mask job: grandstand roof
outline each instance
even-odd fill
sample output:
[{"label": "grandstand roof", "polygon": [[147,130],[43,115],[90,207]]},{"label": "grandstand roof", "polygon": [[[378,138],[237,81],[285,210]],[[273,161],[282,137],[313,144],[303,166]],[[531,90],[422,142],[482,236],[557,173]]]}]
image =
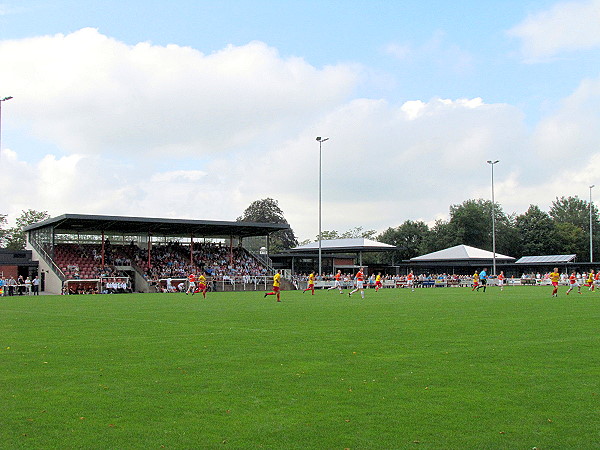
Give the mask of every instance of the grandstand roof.
[{"label": "grandstand roof", "polygon": [[156,236],[164,236],[183,237],[187,236],[202,237],[224,237],[234,236],[239,237],[264,236],[276,231],[290,229],[289,224],[281,224],[223,221],[196,220],[113,216],[72,214],[64,214],[25,227],[24,231],[31,231],[51,226],[57,233],[73,233],[96,234],[102,233],[132,235],[138,235],[150,233]]},{"label": "grandstand roof", "polygon": [[[397,249],[395,246],[363,238],[353,238],[349,239],[343,239],[321,240],[321,249],[327,251],[367,251],[371,252],[375,251],[388,251]],[[311,252],[319,249],[319,242],[313,242],[290,249],[288,252]]]},{"label": "grandstand roof", "polygon": [[516,261],[516,264],[531,264],[529,265],[537,264],[541,265],[546,264],[562,264],[566,263],[573,262],[576,257],[576,254],[571,254],[567,255],[555,255],[533,256],[525,256]]},{"label": "grandstand roof", "polygon": [[[492,260],[495,255],[491,252],[465,245],[458,245],[453,247],[409,259],[416,262],[443,261],[472,260]],[[498,260],[503,260],[507,262],[514,260],[515,258],[496,253],[495,258]]]}]

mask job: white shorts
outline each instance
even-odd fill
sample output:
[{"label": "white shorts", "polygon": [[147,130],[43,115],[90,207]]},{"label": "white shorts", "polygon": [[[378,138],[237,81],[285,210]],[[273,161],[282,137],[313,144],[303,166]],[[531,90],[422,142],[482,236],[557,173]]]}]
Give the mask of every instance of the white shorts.
[{"label": "white shorts", "polygon": [[356,288],[359,289],[364,289],[364,282],[362,281],[357,281],[356,284]]}]

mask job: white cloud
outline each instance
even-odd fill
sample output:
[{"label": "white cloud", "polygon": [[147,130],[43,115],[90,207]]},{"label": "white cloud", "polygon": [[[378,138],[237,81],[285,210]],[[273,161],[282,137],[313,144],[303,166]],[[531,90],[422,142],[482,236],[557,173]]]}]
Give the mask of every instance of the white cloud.
[{"label": "white cloud", "polygon": [[2,149],[3,174],[0,183],[5,214],[15,217],[24,209],[48,210],[52,216],[68,212],[142,216],[235,220],[252,201],[268,197],[276,199],[300,240],[315,237],[318,231],[318,135],[331,137],[323,146],[323,229],[343,231],[359,226],[380,231],[409,219],[432,221],[447,214],[449,206],[473,197],[489,198],[490,172],[485,160],[496,158],[496,198],[507,212],[524,212],[531,202],[545,209],[557,195],[581,195],[589,184],[600,184],[593,176],[600,170],[600,80],[586,80],[531,132],[525,127],[522,110],[507,104],[487,104],[482,98],[413,100],[397,105],[381,99],[348,99],[359,75],[347,65],[316,69],[299,58],[282,59],[275,50],[261,43],[226,48],[207,57],[193,49],[175,46],[159,47],[147,43],[127,46],[88,28],[69,35],[0,42],[0,56],[16,58],[17,64],[0,73],[0,81],[16,99],[11,102],[11,121],[17,116],[23,130],[30,129],[63,151],[26,158],[33,149]]},{"label": "white cloud", "polygon": [[522,22],[508,31],[509,35],[522,39],[522,54],[526,60],[533,61],[548,59],[563,53],[600,47],[600,0],[589,0],[585,1],[559,2],[549,9],[530,16]]},{"label": "white cloud", "polygon": [[225,151],[248,145],[258,139],[276,141],[292,130],[301,128],[305,122],[348,97],[358,81],[357,68],[343,65],[329,66],[319,70],[297,57],[282,58],[275,49],[255,41],[240,47],[230,46],[207,56],[191,48],[174,45],[160,46],[144,43],[130,46],[103,35],[94,29],[87,28],[68,34],[0,42],[0,58],[11,62],[10,69],[0,72],[0,85],[16,99],[13,117],[43,140],[51,140],[69,153],[106,153],[192,155],[196,156]]}]

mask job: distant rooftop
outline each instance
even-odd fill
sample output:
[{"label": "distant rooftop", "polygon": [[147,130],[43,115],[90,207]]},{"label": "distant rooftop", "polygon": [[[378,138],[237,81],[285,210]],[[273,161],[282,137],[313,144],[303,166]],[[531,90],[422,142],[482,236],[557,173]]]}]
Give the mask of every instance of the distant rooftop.
[{"label": "distant rooftop", "polygon": [[[321,240],[321,250],[332,251],[388,251],[398,249],[395,246],[363,238],[352,238],[348,239],[343,239]],[[287,250],[290,252],[307,252],[318,250],[319,246],[319,241],[313,242]]]},{"label": "distant rooftop", "polygon": [[571,262],[576,258],[576,254],[570,254],[568,255],[555,255],[533,256],[525,256],[517,260],[515,264],[527,264],[531,265],[538,264],[563,264]]}]

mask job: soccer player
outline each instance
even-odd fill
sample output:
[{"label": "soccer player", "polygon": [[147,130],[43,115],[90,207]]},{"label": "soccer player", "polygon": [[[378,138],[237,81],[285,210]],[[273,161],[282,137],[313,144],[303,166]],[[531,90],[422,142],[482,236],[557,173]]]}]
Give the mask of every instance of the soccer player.
[{"label": "soccer player", "polygon": [[498,280],[498,287],[499,285],[501,292],[503,289],[505,277],[503,271],[501,271],[497,278]]},{"label": "soccer player", "polygon": [[[558,268],[554,268],[554,271],[549,274],[548,276],[550,280],[553,287],[552,297],[557,297],[558,289],[558,283],[560,279],[560,275],[558,272]],[[574,279],[575,279],[576,282],[576,276]],[[573,275],[571,276],[574,276],[574,272]]]},{"label": "soccer player", "polygon": [[281,270],[278,270],[273,277],[273,291],[264,294],[264,298],[265,297],[269,295],[276,295],[277,301],[277,302],[281,302],[280,295],[280,286]]},{"label": "soccer player", "polygon": [[377,292],[382,286],[381,276],[381,272],[379,272],[376,277],[375,280],[375,291]]},{"label": "soccer player", "polygon": [[407,287],[411,288],[411,291],[414,292],[414,275],[412,269],[407,276]]},{"label": "soccer player", "polygon": [[327,289],[330,290],[338,288],[340,294],[343,294],[343,292],[341,284],[341,279],[342,275],[341,270],[338,270],[335,276],[334,286],[333,286]]},{"label": "soccer player", "polygon": [[315,295],[315,286],[314,288],[315,282],[315,274],[313,270],[309,275],[308,278],[308,287],[302,292],[304,293],[307,291],[312,291],[312,295]]},{"label": "soccer player", "polygon": [[479,274],[476,270],[473,275],[473,286],[472,291],[478,289],[479,285]]},{"label": "soccer player", "polygon": [[589,291],[593,291],[594,285],[594,270],[590,268],[590,272],[588,274],[588,278],[587,278],[585,286],[587,286]]},{"label": "soccer player", "polygon": [[597,270],[595,277],[595,281],[592,287],[592,291],[595,291],[595,285],[599,284],[600,282],[600,269],[598,272]]},{"label": "soccer player", "polygon": [[361,298],[365,299],[364,292],[364,276],[363,267],[360,267],[360,268],[355,277],[356,284],[356,288],[352,291],[348,293],[348,294],[350,298],[353,293],[360,291],[361,294]]},{"label": "soccer player", "polygon": [[581,292],[581,286],[577,279],[577,275],[576,274],[574,270],[569,278],[569,288],[566,293],[566,295],[570,295],[569,294],[576,286],[579,294],[583,294]]},{"label": "soccer player", "polygon": [[479,274],[479,281],[480,283],[478,287],[477,286],[477,291],[481,288],[483,287],[483,292],[486,292],[487,278],[487,268],[484,268]]},{"label": "soccer player", "polygon": [[195,279],[195,275],[196,274],[192,273],[188,276],[188,288],[186,292],[186,296],[187,295],[191,292],[193,296],[194,295],[196,286]]},{"label": "soccer player", "polygon": [[206,279],[203,273],[202,275],[202,272],[198,278],[198,288],[197,290],[202,293],[204,299],[205,297],[206,299],[207,288],[208,290],[207,283]]}]

